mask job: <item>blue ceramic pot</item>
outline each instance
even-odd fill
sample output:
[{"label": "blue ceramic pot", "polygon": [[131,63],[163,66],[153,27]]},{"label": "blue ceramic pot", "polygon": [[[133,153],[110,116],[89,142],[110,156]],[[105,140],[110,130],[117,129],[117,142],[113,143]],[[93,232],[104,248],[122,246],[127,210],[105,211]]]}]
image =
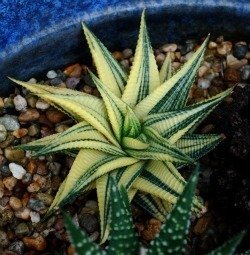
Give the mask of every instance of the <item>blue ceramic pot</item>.
[{"label": "blue ceramic pot", "polygon": [[247,40],[250,36],[250,0],[178,0],[174,1],[166,0],[85,0],[39,0],[35,1],[23,0],[0,0],[0,77],[1,95],[8,93],[11,87],[5,76],[11,76],[20,79],[26,79],[32,76],[37,76],[52,68],[55,69],[67,64],[86,59],[87,46],[81,30],[81,21],[85,21],[103,42],[111,49],[121,49],[125,47],[130,47],[134,48],[138,32],[140,15],[144,7],[147,9],[147,19],[153,47],[165,42],[177,42],[184,39],[201,37],[211,33],[213,37],[223,34],[233,40]]}]

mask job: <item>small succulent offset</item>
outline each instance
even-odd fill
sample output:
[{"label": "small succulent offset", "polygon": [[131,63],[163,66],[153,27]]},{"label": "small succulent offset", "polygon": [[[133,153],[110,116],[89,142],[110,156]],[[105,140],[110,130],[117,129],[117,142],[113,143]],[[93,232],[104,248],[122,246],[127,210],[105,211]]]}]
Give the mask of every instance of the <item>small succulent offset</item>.
[{"label": "small succulent offset", "polygon": [[[128,197],[126,191],[123,187],[119,188],[113,179],[111,179],[111,222],[111,234],[108,246],[106,250],[101,250],[98,245],[90,241],[90,240],[86,233],[82,231],[74,225],[70,217],[66,214],[64,214],[66,228],[68,232],[71,241],[77,254],[82,255],[133,255],[140,254],[139,240],[134,231],[133,226]],[[198,166],[191,176],[181,195],[179,197],[176,204],[170,214],[167,216],[166,223],[162,225],[160,232],[150,244],[145,253],[149,255],[167,255],[176,254],[180,255],[185,253],[186,237],[190,223],[191,206],[198,177]],[[209,255],[233,255],[236,248],[244,236],[244,232],[242,232],[222,246],[210,252]]]},{"label": "small succulent offset", "polygon": [[[141,19],[140,30],[133,63],[129,77],[105,47],[87,27],[83,24],[84,31],[97,71],[99,78],[89,70],[89,75],[101,94],[102,99],[74,90],[11,80],[24,87],[75,119],[79,123],[61,133],[49,136],[22,146],[19,148],[35,151],[35,155],[42,155],[50,153],[62,152],[69,153],[77,151],[77,155],[73,165],[68,175],[61,185],[49,210],[48,215],[71,201],[78,195],[96,187],[99,207],[101,226],[101,239],[103,243],[108,237],[110,221],[110,183],[112,178],[126,189],[129,195],[129,200],[134,199],[154,216],[163,221],[167,211],[171,210],[172,206],[183,190],[186,182],[177,169],[183,165],[192,164],[199,158],[216,146],[222,139],[221,135],[192,134],[196,127],[232,90],[230,89],[201,102],[191,105],[187,105],[187,99],[198,69],[203,59],[209,37],[208,36],[192,57],[176,74],[172,75],[170,53],[159,72],[149,39],[143,11]],[[193,211],[199,211],[204,207],[197,197],[193,200]]]}]

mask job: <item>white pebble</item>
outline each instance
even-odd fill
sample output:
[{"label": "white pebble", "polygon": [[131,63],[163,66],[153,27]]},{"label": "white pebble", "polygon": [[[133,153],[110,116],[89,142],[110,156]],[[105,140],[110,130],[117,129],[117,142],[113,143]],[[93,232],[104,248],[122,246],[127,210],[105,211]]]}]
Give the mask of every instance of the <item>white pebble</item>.
[{"label": "white pebble", "polygon": [[15,96],[13,101],[14,103],[15,109],[18,111],[22,111],[26,110],[27,106],[27,102],[25,98],[20,95],[16,95],[18,96]]},{"label": "white pebble", "polygon": [[203,88],[201,89],[206,89],[210,87],[210,80],[202,78],[199,78],[198,81],[198,87]]},{"label": "white pebble", "polygon": [[41,99],[38,99],[36,103],[36,108],[41,110],[45,110],[49,108],[50,106],[47,102]]},{"label": "white pebble", "polygon": [[126,59],[130,58],[133,54],[133,53],[132,49],[126,48],[128,49],[124,49],[122,53],[123,53],[123,57]]},{"label": "white pebble", "polygon": [[0,124],[0,142],[6,141],[5,140],[7,136],[7,131],[4,125]]},{"label": "white pebble", "polygon": [[167,52],[175,52],[177,49],[177,44],[172,43],[170,44],[165,44],[161,47],[162,51]]},{"label": "white pebble", "polygon": [[31,211],[30,214],[30,218],[32,223],[36,223],[40,222],[40,217],[39,213],[35,212],[36,211]]},{"label": "white pebble", "polygon": [[31,83],[37,83],[37,80],[35,78],[31,78],[26,82]]},{"label": "white pebble", "polygon": [[11,171],[13,176],[17,179],[22,179],[22,177],[26,174],[26,170],[21,166],[17,164],[13,163],[10,163],[9,166],[10,171]]},{"label": "white pebble", "polygon": [[53,79],[57,77],[57,73],[53,70],[49,70],[51,71],[48,71],[46,75],[48,77],[46,78]]}]

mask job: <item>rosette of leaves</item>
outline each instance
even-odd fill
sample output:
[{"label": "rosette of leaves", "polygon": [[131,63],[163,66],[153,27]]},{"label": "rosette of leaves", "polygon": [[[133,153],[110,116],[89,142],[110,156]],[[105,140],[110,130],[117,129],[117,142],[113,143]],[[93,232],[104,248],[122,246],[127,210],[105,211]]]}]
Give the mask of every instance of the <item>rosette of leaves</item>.
[{"label": "rosette of leaves", "polygon": [[[92,188],[96,188],[99,207],[101,226],[101,241],[105,241],[108,235],[110,218],[110,180],[111,176],[128,191],[130,201],[136,195],[135,199],[145,208],[157,218],[164,220],[166,212],[170,210],[184,187],[185,181],[176,168],[190,164],[216,146],[222,139],[221,135],[192,134],[195,128],[223,99],[231,93],[231,89],[225,91],[204,101],[191,105],[187,105],[188,96],[198,69],[202,61],[208,40],[208,37],[190,59],[176,74],[172,75],[170,53],[167,57],[160,71],[158,70],[146,27],[144,11],[141,18],[140,31],[132,67],[129,75],[125,72],[107,49],[93,33],[83,23],[83,28],[96,68],[99,77],[89,71],[89,75],[101,94],[102,99],[79,91],[74,90],[12,80],[48,102],[53,106],[66,113],[78,123],[62,133],[52,135],[19,147],[23,149],[35,151],[35,155],[44,155],[49,153],[78,151],[73,165],[68,175],[61,185],[49,210],[48,214],[70,202],[78,195]],[[195,197],[193,204],[193,210],[198,211],[202,209],[202,203]]]},{"label": "rosette of leaves", "polygon": [[[135,233],[132,220],[128,197],[126,191],[123,187],[118,188],[114,180],[111,179],[111,222],[111,233],[108,247],[104,250],[100,249],[97,244],[93,243],[89,238],[86,233],[82,231],[74,225],[69,215],[64,214],[65,224],[71,241],[77,254],[82,255],[133,255],[140,254],[140,247],[139,240]],[[147,251],[142,254],[157,255],[185,254],[186,237],[190,223],[191,207],[197,181],[198,177],[198,166],[191,176],[182,193],[179,197],[171,213],[167,216],[166,223],[162,225],[159,233],[153,241],[149,245]],[[230,240],[226,244],[208,253],[211,255],[233,255],[237,246],[240,242],[244,235],[244,231]]]}]

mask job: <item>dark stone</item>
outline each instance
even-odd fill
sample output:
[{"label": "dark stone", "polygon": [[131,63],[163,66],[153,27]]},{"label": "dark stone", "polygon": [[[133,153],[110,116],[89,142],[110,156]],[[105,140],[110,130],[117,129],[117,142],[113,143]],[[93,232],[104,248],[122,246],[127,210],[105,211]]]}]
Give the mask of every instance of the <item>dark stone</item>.
[{"label": "dark stone", "polygon": [[92,233],[98,230],[99,224],[97,219],[95,215],[90,214],[86,213],[84,213],[79,215],[79,222],[80,226],[84,228],[88,233]]},{"label": "dark stone", "polygon": [[233,49],[233,56],[238,59],[239,59],[239,60],[244,58],[245,57],[248,50],[248,48],[246,44],[242,44],[240,43],[238,44],[234,44]]}]

